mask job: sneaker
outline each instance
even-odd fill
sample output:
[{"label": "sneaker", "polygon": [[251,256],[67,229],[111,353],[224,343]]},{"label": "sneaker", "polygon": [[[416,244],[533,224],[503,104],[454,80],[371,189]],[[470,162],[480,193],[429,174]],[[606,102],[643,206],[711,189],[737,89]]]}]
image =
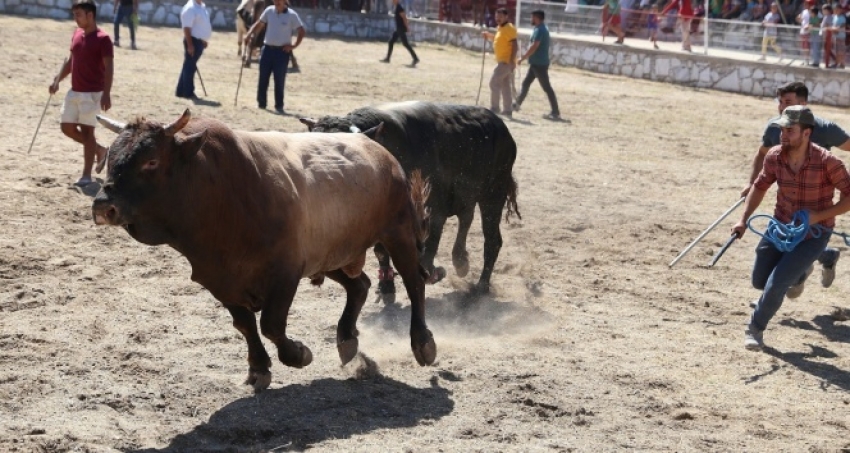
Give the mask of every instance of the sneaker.
[{"label": "sneaker", "polygon": [[137,47],[134,41],[132,44],[131,42],[131,50],[137,50]]},{"label": "sneaker", "polygon": [[118,40],[116,40],[113,42],[113,46],[116,47],[120,47],[120,44]]},{"label": "sneaker", "polygon": [[519,103],[515,102],[512,105],[512,111],[520,111],[520,109],[521,105]]},{"label": "sneaker", "polygon": [[791,286],[788,290],[786,294],[787,297],[792,299],[797,298],[802,294],[804,289],[805,281],[814,270],[814,266],[812,264],[806,271],[803,277],[801,282],[795,285]]},{"label": "sneaker", "polygon": [[384,58],[384,59],[379,60],[380,62],[385,63],[390,63],[390,60],[388,58]]},{"label": "sneaker", "polygon": [[653,44],[654,48],[655,49],[659,49],[659,45],[658,47],[657,43],[655,43]]},{"label": "sneaker", "polygon": [[282,108],[276,108],[274,109],[276,113],[283,115],[285,113],[284,108],[280,107]]},{"label": "sneaker", "polygon": [[411,64],[412,66],[416,66],[420,61],[418,58],[416,60],[415,58]]},{"label": "sneaker", "polygon": [[548,120],[555,121],[560,121],[561,119],[560,114],[550,113],[545,115],[544,114],[543,118]]},{"label": "sneaker", "polygon": [[824,265],[822,268],[821,279],[821,283],[824,288],[829,288],[832,284],[834,280],[835,276],[835,268],[840,257],[840,250],[835,250],[837,254],[836,257],[831,266]]},{"label": "sneaker", "polygon": [[512,119],[512,112],[508,111],[504,111],[499,114],[509,119]]},{"label": "sneaker", "polygon": [[756,327],[751,324],[747,327],[745,334],[745,338],[744,345],[746,349],[751,350],[760,350],[764,347],[763,336],[763,331],[758,330]]}]

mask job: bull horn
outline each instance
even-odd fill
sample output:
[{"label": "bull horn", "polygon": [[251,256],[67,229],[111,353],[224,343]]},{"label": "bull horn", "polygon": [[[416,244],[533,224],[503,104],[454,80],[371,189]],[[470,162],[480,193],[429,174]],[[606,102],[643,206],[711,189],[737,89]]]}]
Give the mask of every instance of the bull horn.
[{"label": "bull horn", "polygon": [[180,117],[174,122],[170,124],[165,127],[165,131],[166,135],[170,136],[174,135],[181,130],[187,125],[191,118],[191,113],[189,108],[187,108]]},{"label": "bull horn", "polygon": [[361,131],[357,126],[353,125],[352,124],[349,128],[350,132],[353,133],[361,133]]},{"label": "bull horn", "polygon": [[96,115],[97,120],[106,128],[115,133],[118,134],[126,127],[126,123],[122,123],[100,115]]}]

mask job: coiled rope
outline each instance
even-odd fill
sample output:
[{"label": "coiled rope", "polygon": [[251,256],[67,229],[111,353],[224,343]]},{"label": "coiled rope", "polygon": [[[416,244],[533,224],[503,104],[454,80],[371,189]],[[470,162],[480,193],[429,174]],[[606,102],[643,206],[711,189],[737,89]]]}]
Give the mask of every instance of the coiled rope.
[{"label": "coiled rope", "polygon": [[[820,225],[810,226],[810,222],[809,212],[805,210],[801,210],[794,213],[790,222],[786,224],[781,223],[771,216],[767,215],[757,215],[750,217],[747,222],[747,227],[755,234],[760,236],[770,242],[775,248],[781,252],[790,252],[810,234],[814,238],[819,238],[822,234],[831,232],[833,231]],[[769,219],[767,228],[763,234],[752,226],[752,222],[759,218],[765,218]],[[844,238],[846,244],[847,236],[842,233],[837,233]]]}]

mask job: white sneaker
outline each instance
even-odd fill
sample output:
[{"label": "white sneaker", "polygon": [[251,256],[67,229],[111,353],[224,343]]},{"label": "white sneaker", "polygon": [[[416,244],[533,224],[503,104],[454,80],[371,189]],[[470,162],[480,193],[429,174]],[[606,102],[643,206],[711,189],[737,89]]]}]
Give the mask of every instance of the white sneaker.
[{"label": "white sneaker", "polygon": [[839,253],[835,261],[831,267],[823,266],[821,276],[821,283],[824,288],[829,288],[832,284],[835,278],[835,270],[838,260],[840,257],[840,252],[837,250],[835,251]]},{"label": "white sneaker", "polygon": [[814,266],[812,264],[806,271],[802,282],[789,288],[786,294],[787,297],[793,299],[798,298],[803,292],[805,285],[805,280],[812,274],[814,270]]},{"label": "white sneaker", "polygon": [[744,345],[746,349],[751,350],[760,350],[764,347],[763,338],[763,331],[759,331],[758,329],[751,325],[749,325],[745,333],[745,338]]}]

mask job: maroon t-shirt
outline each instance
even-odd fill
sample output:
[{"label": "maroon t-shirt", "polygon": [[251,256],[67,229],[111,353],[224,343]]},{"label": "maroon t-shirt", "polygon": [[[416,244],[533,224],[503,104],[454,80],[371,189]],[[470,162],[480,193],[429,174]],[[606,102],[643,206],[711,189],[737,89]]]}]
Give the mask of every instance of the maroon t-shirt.
[{"label": "maroon t-shirt", "polygon": [[105,80],[105,69],[104,58],[113,58],[113,45],[109,36],[99,28],[94,32],[86,34],[83,29],[78,28],[74,33],[70,50],[72,55],[71,66],[71,80],[72,90],[78,92],[103,92]]}]

